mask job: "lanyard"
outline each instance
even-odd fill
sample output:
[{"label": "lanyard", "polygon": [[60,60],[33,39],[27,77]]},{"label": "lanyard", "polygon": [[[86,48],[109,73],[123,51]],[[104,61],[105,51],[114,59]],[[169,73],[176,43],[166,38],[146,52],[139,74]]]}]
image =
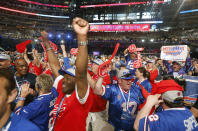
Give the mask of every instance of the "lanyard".
[{"label": "lanyard", "polygon": [[16,78],[16,74],[14,77],[14,78],[16,82],[16,86],[19,88],[19,86],[18,82]]},{"label": "lanyard", "polygon": [[21,89],[21,88],[18,83],[16,76],[16,73],[14,77],[15,80],[18,92],[17,98],[19,95],[20,97]]},{"label": "lanyard", "polygon": [[62,104],[63,104],[64,99],[66,96],[65,94],[63,98],[62,98],[56,113],[55,118],[54,120],[51,128],[50,131],[54,131],[53,130],[55,123],[56,120],[60,112]]},{"label": "lanyard", "polygon": [[13,115],[13,114],[12,112],[8,120],[5,125],[4,125],[0,131],[8,131],[10,127],[11,123],[11,119]]},{"label": "lanyard", "polygon": [[121,88],[119,87],[122,95],[125,101],[126,105],[126,110],[129,111],[128,109],[129,107],[130,94],[130,89],[129,91],[128,100],[126,102],[126,99]]}]

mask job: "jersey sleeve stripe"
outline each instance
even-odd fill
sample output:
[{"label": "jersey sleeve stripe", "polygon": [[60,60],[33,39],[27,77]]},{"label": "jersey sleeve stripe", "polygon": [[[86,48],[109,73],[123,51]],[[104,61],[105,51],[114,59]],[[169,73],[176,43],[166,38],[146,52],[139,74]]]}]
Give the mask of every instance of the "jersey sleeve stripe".
[{"label": "jersey sleeve stripe", "polygon": [[104,95],[106,91],[106,88],[103,84],[102,86],[102,97]]},{"label": "jersey sleeve stripe", "polygon": [[59,75],[55,80],[53,86],[53,87],[57,89],[58,88],[58,84],[60,80],[64,78],[62,75]]},{"label": "jersey sleeve stripe", "polygon": [[148,116],[145,117],[144,126],[144,131],[147,131],[147,118]]}]

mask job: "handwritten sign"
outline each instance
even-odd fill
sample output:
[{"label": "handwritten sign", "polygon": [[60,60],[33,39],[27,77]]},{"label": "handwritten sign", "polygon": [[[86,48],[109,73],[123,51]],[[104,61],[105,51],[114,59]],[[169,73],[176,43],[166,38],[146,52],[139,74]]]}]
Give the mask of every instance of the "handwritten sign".
[{"label": "handwritten sign", "polygon": [[162,46],[161,51],[161,59],[165,60],[178,61],[185,61],[187,56],[187,45],[178,45],[176,46]]}]

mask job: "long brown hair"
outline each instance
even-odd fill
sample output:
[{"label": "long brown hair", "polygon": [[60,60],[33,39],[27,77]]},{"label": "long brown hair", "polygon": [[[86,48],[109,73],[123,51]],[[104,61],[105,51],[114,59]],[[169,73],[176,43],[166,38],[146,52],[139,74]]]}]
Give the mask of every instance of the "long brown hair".
[{"label": "long brown hair", "polygon": [[139,72],[142,73],[143,73],[143,77],[148,79],[149,81],[150,79],[150,73],[143,67],[138,68]]}]

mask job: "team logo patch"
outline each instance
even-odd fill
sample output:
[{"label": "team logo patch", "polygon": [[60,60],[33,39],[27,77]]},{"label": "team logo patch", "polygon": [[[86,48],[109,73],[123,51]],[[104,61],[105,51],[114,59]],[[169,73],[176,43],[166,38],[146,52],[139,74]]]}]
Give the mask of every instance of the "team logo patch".
[{"label": "team logo patch", "polygon": [[121,95],[117,95],[117,99],[120,100],[121,99]]}]

